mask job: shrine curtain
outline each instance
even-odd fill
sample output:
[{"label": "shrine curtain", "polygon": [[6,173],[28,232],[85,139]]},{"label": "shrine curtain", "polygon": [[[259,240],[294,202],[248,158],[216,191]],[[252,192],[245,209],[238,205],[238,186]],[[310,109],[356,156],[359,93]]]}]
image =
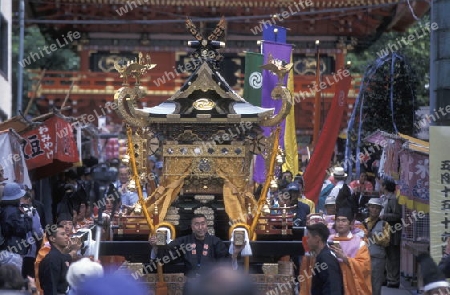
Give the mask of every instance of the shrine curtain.
[{"label": "shrine curtain", "polygon": [[235,158],[220,158],[216,159],[216,171],[219,177],[224,178],[223,195],[225,210],[229,218],[233,222],[246,222],[247,213],[246,206],[246,201],[251,203],[251,208],[256,208],[256,201],[253,195],[247,189],[248,177],[250,176],[245,174],[247,164],[244,158],[241,162]]},{"label": "shrine curtain", "polygon": [[[157,204],[159,211],[159,220],[162,221],[164,220],[168,210],[173,201],[177,198],[180,191],[183,185],[185,178],[191,173],[192,169],[192,158],[182,158],[165,158],[166,164],[165,168],[169,170],[164,172],[164,174],[161,182],[155,193],[156,201],[151,204],[147,204],[149,212],[154,212],[155,203]],[[148,198],[149,200],[154,198]]]}]

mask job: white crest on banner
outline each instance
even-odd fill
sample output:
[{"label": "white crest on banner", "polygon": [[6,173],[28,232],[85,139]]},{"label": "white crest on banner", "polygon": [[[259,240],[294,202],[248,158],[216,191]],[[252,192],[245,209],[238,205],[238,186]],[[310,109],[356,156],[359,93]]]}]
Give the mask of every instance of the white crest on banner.
[{"label": "white crest on banner", "polygon": [[262,86],[262,74],[259,72],[252,72],[249,77],[249,84],[252,88],[256,89],[260,89]]}]

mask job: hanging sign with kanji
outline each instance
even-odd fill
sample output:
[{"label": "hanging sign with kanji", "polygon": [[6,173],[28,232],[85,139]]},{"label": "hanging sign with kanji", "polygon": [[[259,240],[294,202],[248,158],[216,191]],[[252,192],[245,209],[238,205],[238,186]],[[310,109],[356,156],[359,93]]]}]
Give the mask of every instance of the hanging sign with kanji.
[{"label": "hanging sign with kanji", "polygon": [[[414,207],[413,209],[421,210],[422,206],[420,204],[428,205],[430,200],[429,173],[429,157],[427,154],[419,153],[404,149],[399,152],[400,168],[400,177],[398,183],[401,195],[406,197],[412,202],[407,202]],[[407,206],[412,210],[411,206]]]},{"label": "hanging sign with kanji", "polygon": [[430,252],[435,261],[439,262],[444,252],[447,238],[450,238],[450,156],[448,152],[448,148],[450,144],[450,126],[430,126],[430,178]]},{"label": "hanging sign with kanji", "polygon": [[[73,134],[72,127],[70,123],[59,117],[53,116],[38,127],[21,135],[26,141],[23,147],[24,156],[29,170],[48,165],[56,161],[67,163],[75,163],[79,161],[78,152]],[[58,171],[53,171],[57,173]]]}]

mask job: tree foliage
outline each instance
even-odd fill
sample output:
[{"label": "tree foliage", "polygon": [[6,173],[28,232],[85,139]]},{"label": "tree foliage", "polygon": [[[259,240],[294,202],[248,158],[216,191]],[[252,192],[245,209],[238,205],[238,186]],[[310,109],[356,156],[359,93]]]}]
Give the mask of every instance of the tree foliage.
[{"label": "tree foliage", "polygon": [[[352,64],[352,71],[363,75],[362,86],[358,101],[354,108],[353,121],[349,123],[347,155],[356,154],[358,142],[360,146],[360,151],[369,150],[370,157],[360,162],[365,164],[359,168],[363,170],[374,171],[372,164],[380,156],[380,152],[370,144],[363,143],[363,139],[372,132],[380,130],[390,133],[401,133],[414,136],[414,128],[415,112],[420,105],[429,105],[429,95],[428,86],[429,82],[430,48],[430,31],[424,27],[431,25],[428,14],[404,33],[392,32],[383,34],[371,47],[364,51],[348,54],[347,58]],[[411,35],[414,41],[408,41]]]},{"label": "tree foliage", "polygon": [[401,54],[393,53],[377,60],[367,68],[363,78],[363,86],[359,95],[359,104],[354,106],[356,111],[363,110],[359,114],[358,121],[362,121],[363,136],[371,133],[379,129],[394,134],[400,132],[404,134],[413,135],[414,129],[414,116],[417,106],[415,103],[415,90],[416,80],[412,72],[411,66]]},{"label": "tree foliage", "polygon": [[[352,64],[352,72],[363,74],[365,71],[377,58],[381,57],[383,51],[396,52],[403,56],[407,63],[411,65],[412,78],[417,81],[416,92],[416,104],[420,106],[429,104],[429,92],[428,88],[429,82],[430,54],[430,36],[429,32],[425,27],[431,23],[428,13],[419,21],[402,33],[396,32],[391,32],[385,33],[370,47],[367,50],[355,53],[348,53],[347,58]],[[414,36],[414,41],[405,43],[400,40],[408,40],[409,36]]]},{"label": "tree foliage", "polygon": [[[28,92],[32,90],[33,82],[36,82],[35,78],[37,74],[35,70],[43,70],[41,69],[64,71],[75,71],[79,69],[79,57],[71,48],[67,47],[60,48],[48,54],[43,50],[44,46],[49,46],[52,44],[56,44],[56,40],[52,39],[49,34],[41,32],[37,26],[33,26],[25,28],[24,43],[24,57],[25,59],[30,57],[32,53],[39,54],[39,59],[35,57],[35,60],[30,59],[31,63],[24,67],[23,76],[23,111],[28,103]],[[18,70],[21,66],[18,61],[19,51],[19,26],[13,26],[12,45],[12,56],[13,60],[12,64],[13,76],[13,97],[17,97]],[[16,100],[13,98],[13,110],[16,110]],[[36,110],[34,107],[30,114],[35,115]]]}]

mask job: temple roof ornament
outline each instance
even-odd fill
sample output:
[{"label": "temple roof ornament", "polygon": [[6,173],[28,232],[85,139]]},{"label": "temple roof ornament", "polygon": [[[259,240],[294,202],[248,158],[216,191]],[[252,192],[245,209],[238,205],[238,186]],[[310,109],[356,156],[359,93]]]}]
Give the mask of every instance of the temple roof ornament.
[{"label": "temple roof ornament", "polygon": [[223,60],[223,56],[217,52],[217,49],[225,47],[225,42],[216,41],[222,37],[225,31],[226,27],[226,23],[224,18],[222,17],[212,33],[205,39],[192,21],[187,17],[186,23],[186,27],[195,38],[197,40],[188,42],[189,46],[195,49],[195,50],[192,54],[194,69],[203,62],[208,62],[213,70],[220,70],[220,64]]},{"label": "temple roof ornament", "polygon": [[124,79],[123,85],[128,85],[128,77],[134,77],[136,80],[136,85],[140,85],[140,80],[143,75],[149,70],[153,69],[157,64],[151,64],[151,59],[148,53],[144,59],[143,53],[139,53],[139,59],[132,61],[128,61],[126,65],[120,65],[117,60],[114,63],[114,68],[120,73],[120,77]]}]

